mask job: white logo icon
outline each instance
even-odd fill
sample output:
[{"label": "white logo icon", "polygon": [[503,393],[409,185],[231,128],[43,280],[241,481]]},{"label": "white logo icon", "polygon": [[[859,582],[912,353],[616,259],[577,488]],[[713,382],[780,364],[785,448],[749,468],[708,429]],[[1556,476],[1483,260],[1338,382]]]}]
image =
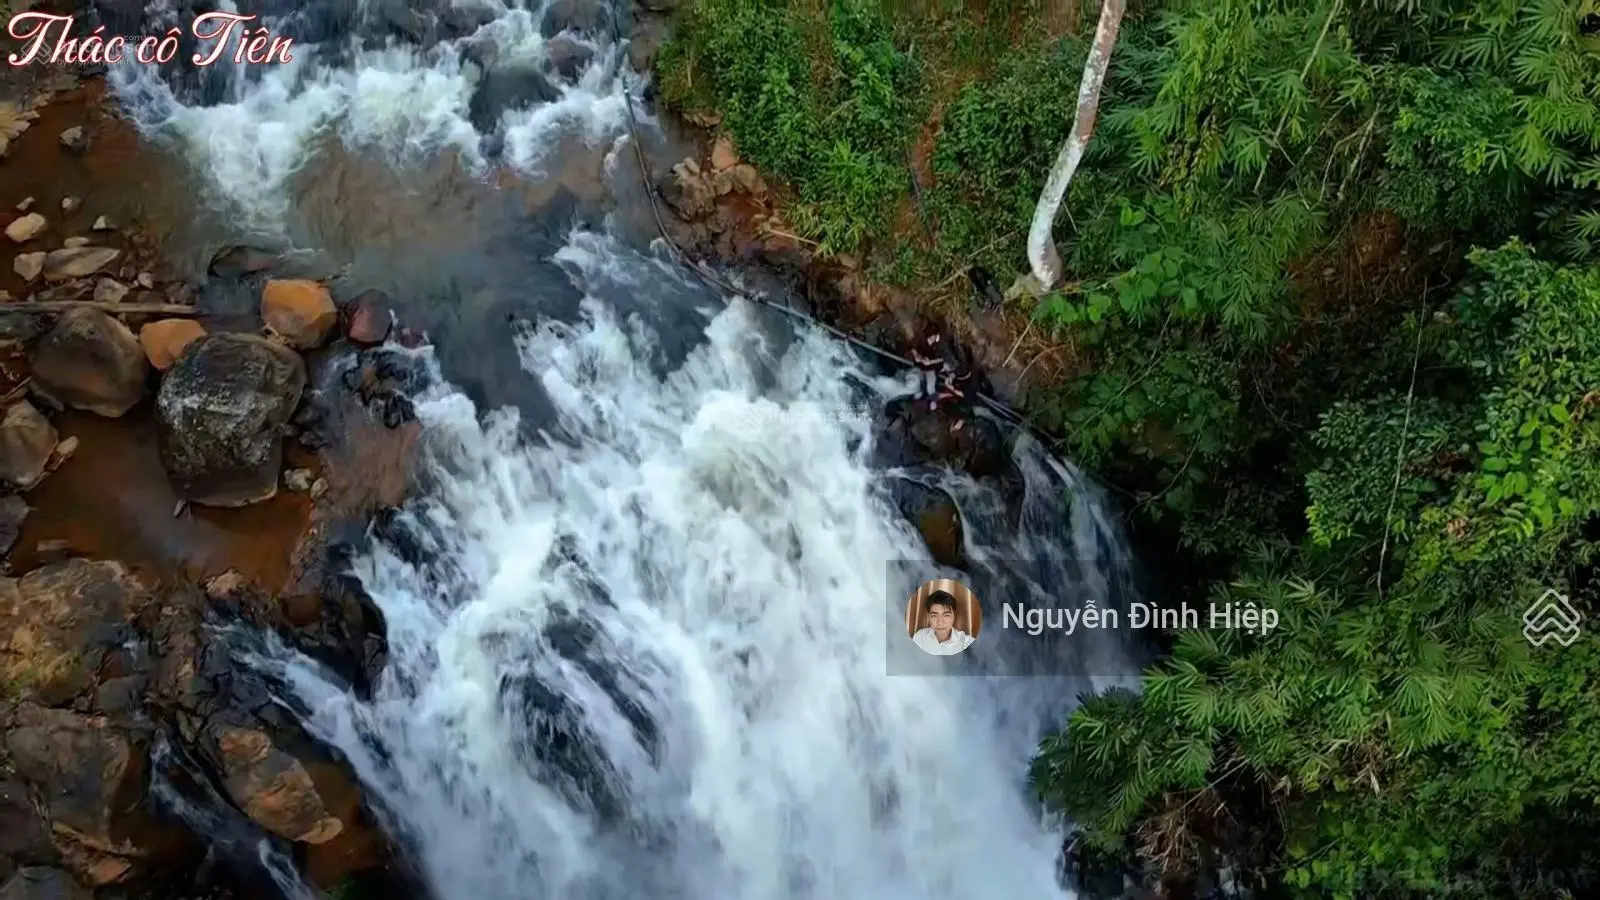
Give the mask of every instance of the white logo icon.
[{"label": "white logo icon", "polygon": [[1523,615],[1525,637],[1536,648],[1552,641],[1563,647],[1571,646],[1581,635],[1581,617],[1565,595],[1550,588]]}]

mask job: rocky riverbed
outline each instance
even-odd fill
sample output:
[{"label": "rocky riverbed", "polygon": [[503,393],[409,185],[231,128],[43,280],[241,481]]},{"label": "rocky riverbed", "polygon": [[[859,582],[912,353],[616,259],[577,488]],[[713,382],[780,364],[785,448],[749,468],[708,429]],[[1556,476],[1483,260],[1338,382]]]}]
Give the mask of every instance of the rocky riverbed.
[{"label": "rocky riverbed", "polygon": [[[106,111],[98,83],[62,77],[6,100],[6,156],[0,163],[0,214],[7,256],[0,302],[0,483],[0,537],[8,574],[0,582],[0,897],[12,900],[108,895],[195,896],[252,891],[225,866],[205,868],[219,836],[201,833],[157,793],[174,788],[171,759],[184,758],[217,787],[239,814],[242,832],[282,849],[317,887],[383,867],[389,852],[345,766],[297,728],[227,641],[231,623],[244,622],[311,652],[362,689],[382,666],[382,622],[330,562],[376,510],[398,504],[417,428],[406,400],[384,380],[412,336],[394,332],[386,298],[370,292],[337,297],[324,280],[279,276],[280,261],[268,251],[234,247],[219,254],[201,284],[171,274],[140,223],[115,221],[84,171],[123,174],[135,135]],[[208,307],[201,289],[220,280],[256,298],[249,316]]]},{"label": "rocky riverbed", "polygon": [[[0,541],[6,567],[0,597],[0,900],[111,896],[178,898],[272,893],[247,878],[260,860],[219,858],[230,845],[243,855],[279,854],[321,890],[359,879],[382,879],[390,896],[405,892],[403,867],[344,761],[301,730],[243,658],[264,635],[294,646],[338,673],[355,692],[366,691],[384,666],[384,622],[342,563],[403,500],[420,431],[406,389],[426,334],[398,318],[400,306],[382,293],[266,247],[223,247],[201,272],[172,271],[155,224],[121,201],[117,185],[153,166],[132,129],[113,115],[96,79],[61,75],[13,82],[0,106],[0,222],[8,263],[0,266]],[[820,256],[782,224],[768,187],[709,119],[684,126],[694,154],[656,174],[667,235],[692,259],[707,260],[796,299],[805,312],[901,355],[940,325],[924,317],[910,297],[868,284],[854,259]],[[998,427],[974,417],[957,430],[952,412],[904,401],[885,417],[880,464],[949,466],[1003,480],[1009,462]],[[907,483],[895,498],[941,562],[961,563],[962,526],[953,501],[938,490]],[[635,21],[634,64],[645,68],[665,18],[646,9]],[[1002,343],[972,340],[977,360],[998,372]]]}]

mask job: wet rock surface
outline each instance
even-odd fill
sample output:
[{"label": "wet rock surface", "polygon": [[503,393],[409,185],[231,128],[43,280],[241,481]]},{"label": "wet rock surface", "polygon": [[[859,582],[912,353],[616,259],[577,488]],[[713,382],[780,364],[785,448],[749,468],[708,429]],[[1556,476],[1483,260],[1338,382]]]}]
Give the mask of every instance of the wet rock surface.
[{"label": "wet rock surface", "polygon": [[306,380],[304,364],[294,351],[255,336],[224,334],[199,337],[164,376],[157,396],[156,409],[162,460],[173,486],[190,502],[215,506],[242,506],[271,497],[276,492],[283,456],[284,429],[299,403]]},{"label": "wet rock surface", "polygon": [[38,866],[57,862],[59,857],[51,841],[47,821],[36,807],[26,783],[13,775],[0,781],[0,885],[4,884],[23,867]]},{"label": "wet rock surface", "polygon": [[301,350],[314,349],[323,345],[331,335],[338,320],[338,311],[327,288],[318,282],[300,279],[271,279],[266,282],[262,292],[261,317],[269,331],[281,337],[288,346]]},{"label": "wet rock surface", "polygon": [[955,499],[939,488],[901,477],[893,483],[891,494],[897,508],[923,537],[934,560],[942,565],[960,568],[965,564],[963,525]]},{"label": "wet rock surface", "polygon": [[252,274],[269,270],[280,261],[278,255],[266,249],[247,246],[232,246],[219,251],[215,254],[208,268],[212,276],[224,279],[237,279]]},{"label": "wet rock surface", "polygon": [[23,703],[18,709],[3,744],[19,775],[43,796],[57,847],[80,880],[97,886],[122,880],[147,851],[136,842],[137,832],[131,827],[134,811],[140,801],[145,761],[144,752],[130,732],[114,727],[105,718]]},{"label": "wet rock surface", "polygon": [[[262,676],[237,663],[239,648],[228,645],[229,623],[240,622],[259,630],[290,629],[270,597],[238,581],[208,592],[188,584],[153,590],[117,563],[73,560],[0,582],[0,627],[9,637],[2,654],[7,679],[24,685],[15,707],[0,713],[1,747],[14,777],[0,781],[0,875],[28,866],[59,865],[81,886],[128,883],[191,852],[196,840],[177,822],[152,816],[156,806],[149,794],[163,734],[181,742],[187,755],[206,762],[242,815],[265,833],[304,844],[327,843],[340,836],[378,848],[355,786],[343,765],[322,751],[278,709]],[[350,864],[375,864],[371,855],[350,857]]]},{"label": "wet rock surface", "polygon": [[171,368],[187,347],[206,333],[204,327],[192,319],[169,318],[147,323],[139,330],[139,341],[151,366],[160,372]]},{"label": "wet rock surface", "polygon": [[28,401],[20,400],[7,407],[0,421],[0,484],[7,484],[23,489],[30,488],[42,478],[57,444],[57,433],[46,418]]},{"label": "wet rock surface", "polygon": [[143,350],[130,330],[118,320],[96,309],[77,308],[62,314],[36,348],[31,364],[35,388],[45,396],[65,406],[115,418],[126,414],[147,394],[148,364]]},{"label": "wet rock surface", "polygon": [[601,34],[611,26],[611,10],[607,4],[593,0],[553,0],[546,6],[544,16],[541,22],[541,31],[548,39],[566,31],[592,36]]},{"label": "wet rock surface", "polygon": [[355,298],[351,305],[347,338],[353,343],[365,346],[381,344],[388,338],[392,330],[395,313],[392,299],[382,291],[368,289]]},{"label": "wet rock surface", "polygon": [[560,91],[543,71],[526,65],[509,65],[492,68],[483,74],[469,101],[468,116],[475,129],[484,134],[492,134],[506,112],[551,102],[560,97]]},{"label": "wet rock surface", "polygon": [[150,602],[150,594],[120,563],[76,560],[35,570],[20,578],[0,580],[0,672],[14,696],[48,705],[61,705],[93,688],[109,655],[116,656],[120,627]]},{"label": "wet rock surface", "polygon": [[298,760],[275,747],[270,736],[261,730],[218,725],[207,735],[220,757],[224,784],[231,798],[257,823],[270,832],[289,840],[321,845],[343,832],[343,823],[329,814],[305,766]]}]

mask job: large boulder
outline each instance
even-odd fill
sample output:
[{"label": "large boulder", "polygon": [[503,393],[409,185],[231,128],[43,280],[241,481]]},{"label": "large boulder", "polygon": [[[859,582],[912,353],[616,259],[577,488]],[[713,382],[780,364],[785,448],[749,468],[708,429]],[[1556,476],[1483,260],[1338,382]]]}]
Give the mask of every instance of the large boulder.
[{"label": "large boulder", "polygon": [[21,777],[33,785],[45,802],[56,845],[78,877],[96,885],[118,881],[132,871],[134,858],[144,855],[134,842],[146,760],[143,748],[136,746],[127,734],[100,718],[23,702],[17,710],[13,727],[5,736],[4,745]]},{"label": "large boulder", "polygon": [[273,279],[266,282],[262,292],[261,315],[265,325],[292,347],[303,350],[317,348],[327,341],[338,321],[338,311],[328,289],[319,282],[300,279]]},{"label": "large boulder", "polygon": [[147,389],[148,364],[138,340],[125,325],[102,311],[78,307],[61,315],[36,348],[31,364],[34,386],[51,398],[67,406],[114,418],[123,415],[143,398]]},{"label": "large boulder", "polygon": [[947,404],[931,410],[926,399],[908,399],[891,402],[885,417],[876,427],[873,464],[882,467],[903,467],[927,464],[964,471],[978,477],[1006,474],[1011,470],[1009,446],[1006,436],[992,420],[977,415],[970,411],[958,411]]},{"label": "large boulder", "polygon": [[891,494],[896,506],[923,538],[934,561],[942,565],[960,568],[965,565],[962,522],[959,510],[953,498],[941,488],[902,478],[895,481]]},{"label": "large boulder", "polygon": [[715,207],[716,190],[710,179],[700,168],[694,159],[688,158],[675,165],[662,185],[662,194],[667,203],[680,218],[686,221],[692,221],[702,218],[712,212]]},{"label": "large boulder", "polygon": [[554,0],[546,5],[540,31],[548,40],[566,30],[591,36],[603,33],[611,25],[611,11],[608,5],[600,0]]},{"label": "large boulder", "polygon": [[394,321],[394,307],[389,297],[380,290],[368,290],[359,295],[352,304],[346,338],[353,343],[364,346],[380,345],[389,337]]},{"label": "large boulder", "polygon": [[311,775],[299,760],[277,748],[268,733],[250,728],[218,726],[212,735],[222,762],[223,783],[231,798],[258,824],[268,831],[286,839],[315,845],[325,843],[338,836],[345,829],[341,820],[330,815]]},{"label": "large boulder", "polygon": [[57,433],[49,421],[28,400],[19,400],[6,409],[0,424],[0,482],[24,489],[31,488],[42,478],[57,443]]},{"label": "large boulder", "polygon": [[120,563],[76,559],[37,569],[18,579],[0,579],[0,683],[23,699],[49,705],[65,705],[94,687],[108,657],[130,639],[124,628],[149,600],[149,594]]},{"label": "large boulder", "polygon": [[493,133],[507,111],[541,105],[559,99],[562,93],[541,70],[529,66],[493,67],[480,77],[468,104],[468,116],[475,129],[482,133]]},{"label": "large boulder", "polygon": [[198,338],[166,374],[158,392],[156,406],[160,455],[173,487],[181,497],[197,504],[228,507],[243,506],[275,495],[282,462],[284,430],[299,403],[307,380],[304,363],[296,352],[264,339],[250,335],[218,334]]}]

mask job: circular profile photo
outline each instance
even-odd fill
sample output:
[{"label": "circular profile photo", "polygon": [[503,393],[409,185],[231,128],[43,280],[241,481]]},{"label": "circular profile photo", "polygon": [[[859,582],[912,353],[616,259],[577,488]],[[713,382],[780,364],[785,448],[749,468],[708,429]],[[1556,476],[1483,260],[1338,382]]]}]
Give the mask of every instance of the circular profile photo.
[{"label": "circular profile photo", "polygon": [[951,579],[935,579],[922,584],[909,598],[906,609],[906,632],[915,645],[930,655],[947,656],[963,653],[976,639],[982,628],[982,614],[978,598],[964,585]]}]

